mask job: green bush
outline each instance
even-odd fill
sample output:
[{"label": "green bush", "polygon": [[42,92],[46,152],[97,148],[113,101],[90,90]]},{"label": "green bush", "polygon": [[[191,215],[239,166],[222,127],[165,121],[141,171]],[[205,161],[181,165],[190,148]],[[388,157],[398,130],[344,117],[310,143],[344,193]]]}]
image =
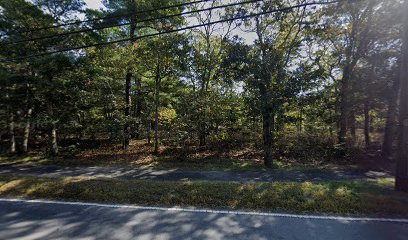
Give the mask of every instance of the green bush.
[{"label": "green bush", "polygon": [[284,132],[280,133],[276,136],[275,147],[275,154],[282,159],[291,160],[296,160],[296,162],[304,163],[317,162],[329,162],[337,159],[339,155],[339,151],[343,150],[336,143],[336,139],[330,136],[323,134],[316,133],[298,132]]}]

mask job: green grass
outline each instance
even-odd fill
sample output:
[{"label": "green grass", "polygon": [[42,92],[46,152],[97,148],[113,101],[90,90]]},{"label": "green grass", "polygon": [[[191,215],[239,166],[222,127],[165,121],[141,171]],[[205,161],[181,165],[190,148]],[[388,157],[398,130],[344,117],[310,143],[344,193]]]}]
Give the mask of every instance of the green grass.
[{"label": "green grass", "polygon": [[375,181],[367,180],[336,182],[302,183],[284,182],[243,184],[227,182],[168,182],[137,180],[129,180],[78,178],[56,178],[20,177],[0,175],[0,197],[34,198],[111,203],[136,204],[140,205],[196,207],[222,209],[259,210],[266,211],[299,213],[354,215],[360,214],[374,216],[408,216],[408,194],[395,192],[392,190],[393,180],[389,179]]}]

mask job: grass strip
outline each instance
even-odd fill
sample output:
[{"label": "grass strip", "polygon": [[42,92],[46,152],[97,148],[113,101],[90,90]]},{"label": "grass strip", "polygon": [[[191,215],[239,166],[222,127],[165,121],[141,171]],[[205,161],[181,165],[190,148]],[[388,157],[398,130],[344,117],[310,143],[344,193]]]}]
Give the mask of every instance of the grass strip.
[{"label": "grass strip", "polygon": [[387,216],[404,217],[408,216],[408,194],[392,191],[393,179],[375,180],[362,180],[338,182],[306,182],[302,183],[286,182],[260,183],[250,183],[246,184],[226,182],[167,182],[141,180],[96,179],[79,177],[52,178],[36,177],[20,177],[4,175],[0,175],[0,197],[36,198],[60,200],[131,204],[155,206],[170,206],[195,207],[217,209],[228,209],[255,210],[294,213],[325,214],[379,216]]}]

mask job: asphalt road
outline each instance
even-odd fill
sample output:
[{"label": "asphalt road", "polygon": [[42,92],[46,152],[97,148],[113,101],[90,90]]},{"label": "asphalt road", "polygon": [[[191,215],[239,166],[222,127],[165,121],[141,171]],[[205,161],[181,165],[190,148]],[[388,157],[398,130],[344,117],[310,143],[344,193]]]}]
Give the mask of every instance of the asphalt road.
[{"label": "asphalt road", "polygon": [[277,169],[265,172],[249,170],[247,171],[192,171],[180,169],[145,169],[129,168],[107,167],[69,167],[53,166],[49,165],[45,166],[15,165],[0,165],[0,174],[7,174],[25,176],[54,177],[81,176],[103,178],[136,179],[146,180],[171,181],[195,180],[218,181],[253,182],[262,182],[285,181],[297,182],[314,181],[334,181],[391,177],[389,174],[382,172],[370,171],[359,169],[306,169],[302,170],[284,169]]},{"label": "asphalt road", "polygon": [[178,239],[293,239],[312,240],[321,239],[327,240],[346,239],[392,240],[407,239],[408,235],[408,220],[404,223],[362,219],[317,219],[312,217],[296,216],[263,215],[219,212],[201,212],[203,211],[154,209],[120,206],[84,205],[49,202],[43,202],[11,201],[2,199],[0,203],[0,239]]}]

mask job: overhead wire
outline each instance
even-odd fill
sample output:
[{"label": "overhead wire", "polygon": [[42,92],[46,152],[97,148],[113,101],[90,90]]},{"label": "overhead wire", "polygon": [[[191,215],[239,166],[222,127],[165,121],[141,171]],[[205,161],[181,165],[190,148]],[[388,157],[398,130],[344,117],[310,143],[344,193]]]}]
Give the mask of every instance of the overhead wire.
[{"label": "overhead wire", "polygon": [[163,35],[187,30],[216,24],[220,23],[229,22],[237,20],[250,18],[260,16],[277,12],[283,12],[299,8],[318,5],[325,5],[337,3],[343,0],[331,0],[333,1],[319,2],[313,2],[300,4],[282,8],[265,11],[257,13],[248,14],[246,15],[233,17],[231,18],[208,22],[206,23],[189,26],[161,32],[139,36],[135,38],[127,38],[111,41],[91,44],[74,47],[67,48],[36,54],[8,59],[2,59],[0,62],[7,62],[21,60],[31,58],[40,57],[53,54],[66,52],[75,50],[86,49],[86,48],[103,46],[112,44],[116,44],[133,40],[136,40]]},{"label": "overhead wire", "polygon": [[187,15],[223,8],[231,7],[241,5],[260,2],[265,0],[251,0],[243,2],[236,3],[232,3],[223,5],[215,6],[208,8],[201,9],[195,10],[179,13],[168,15],[164,15],[159,17],[155,17],[141,20],[138,20],[134,22],[130,22],[115,24],[110,24],[110,25],[91,28],[82,29],[80,30],[54,34],[26,39],[10,42],[2,43],[5,45],[13,45],[21,43],[41,40],[59,37],[72,35],[106,29],[109,28],[118,27],[147,22],[160,20]]},{"label": "overhead wire", "polygon": [[116,15],[97,18],[87,19],[88,20],[74,21],[55,25],[46,27],[35,28],[20,32],[18,33],[27,33],[31,32],[44,30],[58,28],[72,25],[76,25],[84,23],[93,22],[103,20],[119,18],[128,17],[133,15],[149,13],[157,11],[166,10],[174,8],[183,7],[200,3],[210,2],[215,0],[197,0],[199,1],[195,1],[178,4],[156,8],[154,9],[149,9],[140,11],[136,11],[132,13]]}]

